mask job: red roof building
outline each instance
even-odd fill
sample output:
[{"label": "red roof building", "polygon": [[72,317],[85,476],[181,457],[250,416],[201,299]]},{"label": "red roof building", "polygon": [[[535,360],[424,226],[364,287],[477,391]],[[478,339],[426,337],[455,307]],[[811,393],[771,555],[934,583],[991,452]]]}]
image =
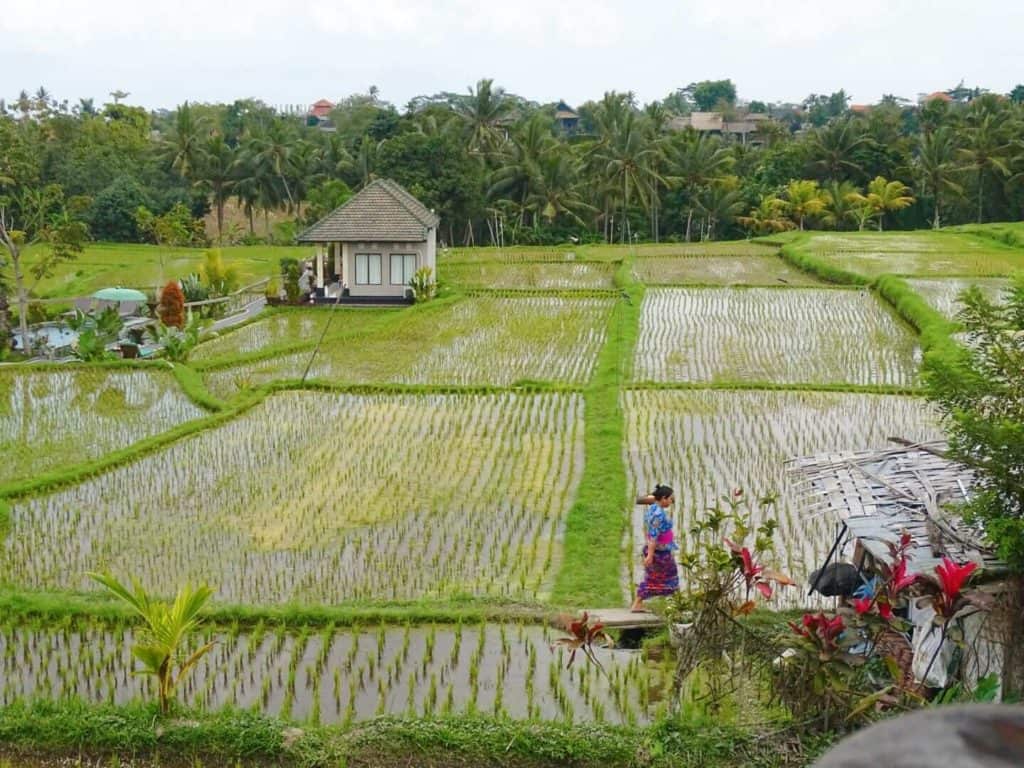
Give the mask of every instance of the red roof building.
[{"label": "red roof building", "polygon": [[327,99],[321,99],[314,103],[309,110],[309,114],[319,119],[326,118],[335,105]]}]

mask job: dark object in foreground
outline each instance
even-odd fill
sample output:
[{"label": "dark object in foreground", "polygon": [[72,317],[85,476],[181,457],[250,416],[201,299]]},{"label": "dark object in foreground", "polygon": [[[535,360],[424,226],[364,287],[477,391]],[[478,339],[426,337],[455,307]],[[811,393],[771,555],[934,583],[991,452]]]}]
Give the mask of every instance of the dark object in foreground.
[{"label": "dark object in foreground", "polygon": [[810,576],[809,585],[816,588],[819,593],[827,597],[851,597],[861,585],[861,579],[857,568],[850,563],[830,563],[822,569],[815,570]]},{"label": "dark object in foreground", "polygon": [[992,704],[974,704],[921,710],[877,723],[845,739],[814,764],[814,768],[941,768],[1014,768],[1024,765],[1024,707]]}]

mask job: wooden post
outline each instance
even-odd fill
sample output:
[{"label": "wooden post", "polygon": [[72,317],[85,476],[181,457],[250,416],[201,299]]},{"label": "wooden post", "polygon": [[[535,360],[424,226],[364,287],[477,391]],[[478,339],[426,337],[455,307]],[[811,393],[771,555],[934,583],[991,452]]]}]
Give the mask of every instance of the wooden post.
[{"label": "wooden post", "polygon": [[323,262],[324,260],[324,245],[318,245],[316,252],[316,264],[315,268],[316,280],[316,287],[321,290],[324,286]]},{"label": "wooden post", "polygon": [[334,263],[335,267],[334,270],[335,274],[339,276],[339,283],[342,279],[342,266],[341,243],[333,243],[334,255]]}]

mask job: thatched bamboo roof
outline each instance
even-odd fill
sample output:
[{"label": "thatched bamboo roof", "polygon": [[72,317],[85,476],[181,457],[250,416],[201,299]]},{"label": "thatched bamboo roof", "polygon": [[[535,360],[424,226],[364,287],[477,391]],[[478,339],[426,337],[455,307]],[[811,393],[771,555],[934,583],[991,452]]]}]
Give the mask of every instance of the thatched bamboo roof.
[{"label": "thatched bamboo roof", "polygon": [[913,540],[909,568],[912,572],[932,574],[944,555],[960,562],[975,561],[991,576],[1005,571],[1005,566],[995,555],[982,530],[965,522],[955,509],[956,505],[969,499],[973,478],[972,471],[946,457],[942,443],[895,446],[891,449],[831,453],[793,459],[786,466],[797,482],[797,490],[806,515],[831,515],[843,522],[868,553],[877,559],[888,560],[887,541],[896,541],[903,531],[909,532]]}]

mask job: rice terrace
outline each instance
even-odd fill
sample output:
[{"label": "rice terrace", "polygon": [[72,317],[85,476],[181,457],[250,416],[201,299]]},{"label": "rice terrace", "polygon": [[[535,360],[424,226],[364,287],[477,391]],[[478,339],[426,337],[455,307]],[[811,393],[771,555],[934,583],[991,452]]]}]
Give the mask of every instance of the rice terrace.
[{"label": "rice terrace", "polygon": [[[827,762],[888,719],[953,704],[1019,717],[1021,625],[1020,363],[1024,358],[1024,236],[1020,213],[1021,98],[944,91],[916,105],[886,102],[853,112],[842,94],[760,112],[720,81],[702,81],[647,111],[621,93],[579,107],[522,101],[483,79],[472,90],[397,110],[371,94],[293,114],[258,103],[190,104],[156,113],[121,102],[65,108],[42,93],[0,109],[0,766],[103,765],[513,765],[775,767],[887,764]],[[54,154],[66,130],[147,164],[91,189]],[[1002,126],[1007,173],[973,156],[984,119]],[[956,144],[956,173],[927,165],[938,140]],[[882,169],[885,118],[907,163]],[[1014,757],[1012,738],[991,748]]]}]

